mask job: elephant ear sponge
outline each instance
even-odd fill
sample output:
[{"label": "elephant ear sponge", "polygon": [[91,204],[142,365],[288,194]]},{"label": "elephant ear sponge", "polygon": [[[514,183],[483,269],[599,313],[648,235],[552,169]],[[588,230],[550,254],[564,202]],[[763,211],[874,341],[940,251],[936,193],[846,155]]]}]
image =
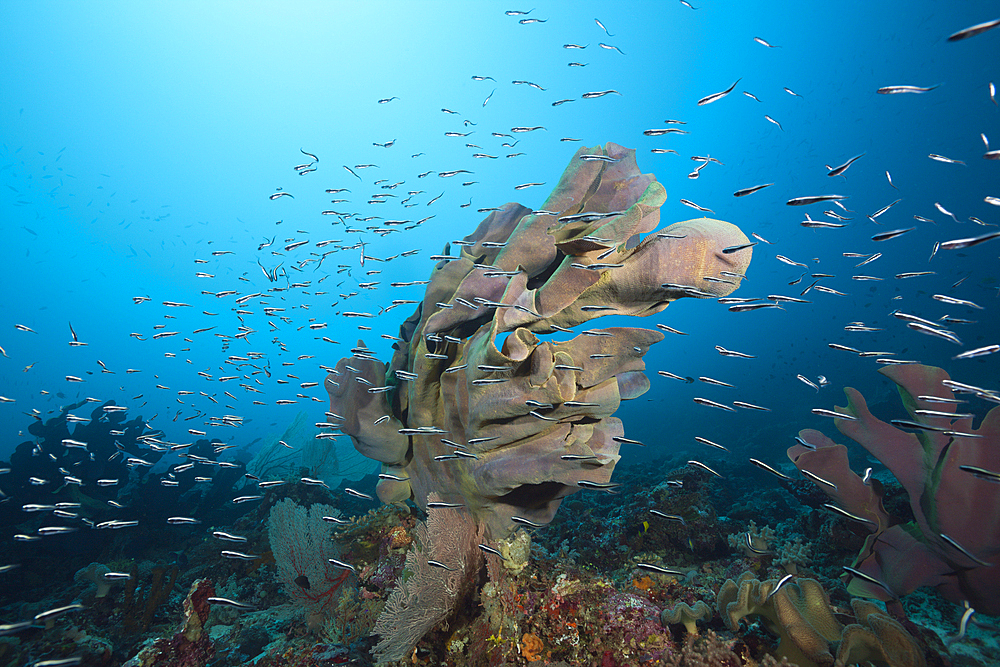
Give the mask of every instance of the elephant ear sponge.
[{"label": "elephant ear sponge", "polygon": [[738,634],[741,619],[757,615],[780,639],[775,655],[804,667],[819,667],[870,662],[891,667],[925,667],[923,651],[901,625],[890,618],[876,605],[855,599],[851,602],[858,622],[845,627],[836,619],[831,611],[829,598],[819,583],[813,579],[803,578],[787,583],[775,592],[777,580],[758,581],[747,571],[735,581],[729,579],[721,586],[717,599],[717,609],[730,630]]}]

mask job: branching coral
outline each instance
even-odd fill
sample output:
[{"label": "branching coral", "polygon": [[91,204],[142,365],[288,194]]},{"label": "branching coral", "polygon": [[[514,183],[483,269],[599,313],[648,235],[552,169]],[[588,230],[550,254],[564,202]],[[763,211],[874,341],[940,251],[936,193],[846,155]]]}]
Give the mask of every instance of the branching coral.
[{"label": "branching coral", "polygon": [[798,574],[799,567],[805,566],[811,557],[809,544],[803,543],[801,539],[797,538],[783,543],[776,555],[776,564],[784,568],[787,573],[794,574]]},{"label": "branching coral", "polygon": [[770,548],[775,539],[775,530],[767,526],[757,527],[755,522],[751,520],[747,531],[728,535],[727,539],[729,546],[752,558],[773,554]]},{"label": "branching coral", "polygon": [[[891,525],[892,519],[881,505],[881,486],[872,479],[868,486],[848,467],[846,449],[816,431],[804,431],[799,435],[816,449],[796,445],[787,452],[797,467],[834,484],[818,484],[841,508],[863,519],[871,531],[853,567],[881,584],[850,576],[849,589],[854,594],[891,601],[921,586],[935,586],[946,598],[957,602],[968,601],[979,613],[1000,614],[1000,487],[989,476],[1000,470],[1000,407],[989,411],[976,430],[972,428],[973,414],[958,413],[951,387],[958,387],[941,368],[913,364],[886,367],[879,371],[895,383],[911,420],[890,425],[872,415],[859,391],[846,387],[849,406],[836,409],[851,418],[835,419],[837,429],[863,446],[889,468],[908,493],[915,522]],[[894,425],[917,430],[908,434]]]}]

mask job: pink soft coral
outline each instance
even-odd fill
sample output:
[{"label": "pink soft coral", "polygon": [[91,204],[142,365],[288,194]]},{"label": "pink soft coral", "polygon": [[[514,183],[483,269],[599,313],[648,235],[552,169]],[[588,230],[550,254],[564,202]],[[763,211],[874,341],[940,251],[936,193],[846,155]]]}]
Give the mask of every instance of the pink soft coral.
[{"label": "pink soft coral", "polygon": [[[845,509],[870,521],[872,531],[853,567],[885,584],[885,588],[852,576],[849,587],[852,593],[889,601],[922,586],[935,586],[945,598],[957,602],[967,601],[980,613],[1000,615],[1000,486],[975,470],[1000,471],[1000,406],[989,411],[976,430],[972,428],[974,417],[956,413],[955,403],[927,400],[934,397],[948,401],[955,399],[948,374],[939,368],[917,364],[885,367],[880,372],[898,385],[899,393],[912,421],[926,426],[911,433],[879,420],[871,414],[862,395],[851,387],[845,389],[850,404],[837,410],[856,419],[835,419],[836,427],[875,456],[891,471],[907,491],[915,521],[890,526],[889,516],[881,506],[878,486],[865,486],[849,468],[843,448],[816,431],[803,431],[800,435],[817,449],[813,450],[796,444],[787,453],[800,470],[806,470],[838,486],[818,485]],[[927,410],[952,416],[935,416]],[[995,401],[995,395],[983,396]]]}]

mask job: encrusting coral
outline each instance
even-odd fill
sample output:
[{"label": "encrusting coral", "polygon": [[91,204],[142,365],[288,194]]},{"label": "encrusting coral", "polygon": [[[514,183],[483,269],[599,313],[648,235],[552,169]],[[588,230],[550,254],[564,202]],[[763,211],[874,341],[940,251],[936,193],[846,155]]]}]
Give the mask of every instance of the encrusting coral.
[{"label": "encrusting coral", "polygon": [[432,274],[421,305],[401,327],[393,358],[387,368],[360,342],[326,379],[331,421],[352,438],[358,451],[383,463],[384,477],[376,490],[384,503],[410,499],[425,509],[429,492],[437,491],[445,502],[464,504],[493,538],[502,538],[516,528],[513,515],[540,524],[550,522],[563,498],[589,485],[609,484],[624,434],[623,424],[612,416],[622,400],[636,398],[649,389],[642,358],[651,345],[663,339],[661,332],[635,328],[588,330],[567,341],[555,342],[542,338],[604,315],[654,315],[680,297],[716,298],[737,289],[752,255],[746,236],[735,225],[705,218],[674,224],[653,235],[667,193],[653,176],[639,173],[633,150],[610,144],[579,150],[540,211],[509,203],[489,215],[473,233],[463,238],[459,255],[444,255]]},{"label": "encrusting coral", "polygon": [[925,662],[922,650],[904,628],[874,604],[861,600],[852,600],[857,623],[844,626],[833,616],[827,594],[816,580],[803,577],[779,586],[776,579],[760,581],[747,571],[735,581],[729,579],[720,588],[717,599],[717,608],[728,628],[739,633],[740,620],[750,616],[759,616],[767,628],[779,636],[780,641],[775,653],[802,667],[842,665],[868,662],[891,667],[923,667]]}]

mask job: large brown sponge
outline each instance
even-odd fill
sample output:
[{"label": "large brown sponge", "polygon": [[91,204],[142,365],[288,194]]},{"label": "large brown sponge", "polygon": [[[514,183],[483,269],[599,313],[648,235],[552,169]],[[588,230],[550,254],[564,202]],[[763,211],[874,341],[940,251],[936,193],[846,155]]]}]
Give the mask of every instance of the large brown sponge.
[{"label": "large brown sponge", "polygon": [[649,390],[643,356],[664,334],[655,330],[619,327],[573,332],[572,340],[549,340],[550,336],[604,315],[652,315],[683,296],[710,299],[732,293],[740,284],[753,254],[746,236],[731,223],[704,218],[678,223],[654,234],[667,193],[652,175],[639,173],[633,150],[611,143],[578,151],[540,211],[511,203],[495,211],[458,244],[459,252],[436,264],[419,307],[401,326],[391,362],[385,366],[359,341],[353,357],[342,359],[324,383],[331,399],[329,420],[350,436],[359,452],[382,463],[384,476],[376,491],[384,503],[411,499],[425,509],[429,494],[436,491],[444,502],[463,505],[495,540],[507,536],[516,526],[515,517],[542,525],[551,521],[563,497],[591,485],[609,484],[625,433],[621,421],[613,417],[621,401],[636,398]]}]

